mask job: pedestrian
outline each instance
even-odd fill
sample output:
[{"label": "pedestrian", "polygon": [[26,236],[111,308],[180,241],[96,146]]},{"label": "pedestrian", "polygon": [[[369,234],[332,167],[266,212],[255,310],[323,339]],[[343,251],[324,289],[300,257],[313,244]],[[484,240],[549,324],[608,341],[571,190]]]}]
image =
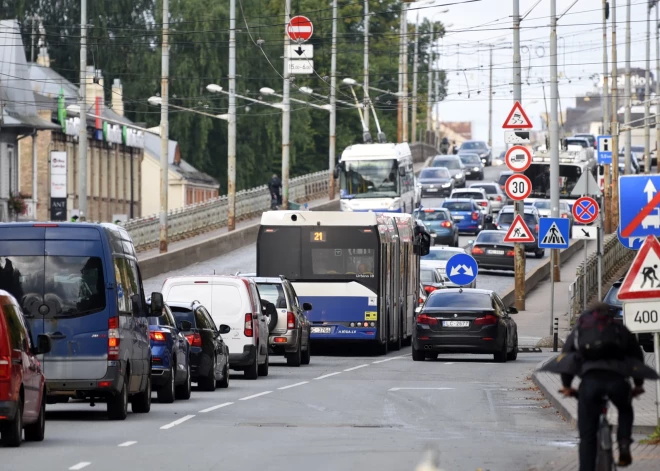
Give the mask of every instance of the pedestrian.
[{"label": "pedestrian", "polygon": [[271,195],[272,202],[276,202],[279,207],[282,203],[282,199],[281,192],[282,183],[280,179],[277,174],[273,174],[271,179],[268,184],[269,191]]}]

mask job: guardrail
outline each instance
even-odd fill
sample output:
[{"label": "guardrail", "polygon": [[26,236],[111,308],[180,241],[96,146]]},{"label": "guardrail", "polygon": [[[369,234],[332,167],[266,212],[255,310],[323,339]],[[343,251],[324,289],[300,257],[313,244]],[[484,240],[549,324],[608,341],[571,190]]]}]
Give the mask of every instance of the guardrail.
[{"label": "guardrail", "polygon": [[416,142],[409,145],[413,159],[413,162],[416,163],[424,162],[428,158],[437,155],[438,151],[434,145],[429,144],[422,142]]},{"label": "guardrail", "polygon": [[587,303],[597,295],[599,283],[605,283],[611,280],[623,266],[631,263],[634,256],[635,252],[626,248],[620,243],[616,234],[610,234],[605,237],[603,246],[602,279],[598,278],[598,257],[596,252],[589,255],[586,261],[586,266],[584,260],[576,270],[576,280],[570,285],[570,292],[571,300],[569,304],[569,320],[571,321],[578,316],[583,309],[584,289],[584,282],[586,277]]},{"label": "guardrail", "polygon": [[[190,237],[226,226],[227,222],[227,195],[222,196],[202,203],[182,207],[168,212],[168,241],[175,241]],[[303,203],[312,199],[320,198],[328,194],[329,172],[323,171],[291,179],[289,183],[289,201]],[[247,190],[243,190],[236,193],[236,221],[248,219],[270,209],[271,198],[267,185]],[[138,252],[158,246],[159,240],[159,214],[130,220],[122,224],[128,231]]]}]

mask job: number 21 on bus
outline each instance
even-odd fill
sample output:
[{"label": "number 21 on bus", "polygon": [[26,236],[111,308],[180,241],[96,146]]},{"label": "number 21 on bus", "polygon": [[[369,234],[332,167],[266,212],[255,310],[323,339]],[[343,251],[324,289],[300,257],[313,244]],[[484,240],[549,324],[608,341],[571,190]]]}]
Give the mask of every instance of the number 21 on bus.
[{"label": "number 21 on bus", "polygon": [[506,180],[505,189],[507,196],[513,200],[518,201],[524,200],[526,198],[531,194],[532,188],[531,182],[528,177],[522,174],[514,174]]}]

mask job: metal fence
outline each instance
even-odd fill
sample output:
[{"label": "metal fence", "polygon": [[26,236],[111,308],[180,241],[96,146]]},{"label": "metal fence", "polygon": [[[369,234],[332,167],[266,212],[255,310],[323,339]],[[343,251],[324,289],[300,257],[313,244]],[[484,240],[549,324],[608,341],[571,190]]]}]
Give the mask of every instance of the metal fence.
[{"label": "metal fence", "polygon": [[[216,198],[205,202],[176,209],[168,212],[168,241],[174,241],[190,237],[225,226],[227,222],[227,195]],[[291,179],[289,183],[289,201],[301,203],[328,195],[329,171],[323,171]],[[266,185],[251,189],[239,191],[236,195],[236,220],[238,221],[254,217],[270,209],[271,197]],[[131,236],[137,250],[142,251],[158,246],[159,240],[159,214],[130,220],[122,224]]]},{"label": "metal fence", "polygon": [[626,248],[620,243],[616,234],[610,234],[605,237],[603,248],[602,275],[602,281],[598,275],[598,258],[595,252],[588,256],[586,263],[582,262],[576,271],[576,280],[571,284],[570,289],[571,302],[569,304],[569,319],[572,320],[583,310],[585,281],[586,277],[586,283],[587,303],[597,295],[599,283],[605,283],[611,280],[621,268],[631,263],[634,256],[635,252]]}]

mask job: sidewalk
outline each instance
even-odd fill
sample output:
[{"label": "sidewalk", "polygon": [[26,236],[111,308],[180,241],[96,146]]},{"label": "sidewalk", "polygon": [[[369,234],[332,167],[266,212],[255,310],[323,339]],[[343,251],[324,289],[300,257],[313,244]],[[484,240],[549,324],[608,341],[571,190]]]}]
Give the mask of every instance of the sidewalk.
[{"label": "sidewalk", "polygon": [[[650,445],[643,445],[638,442],[633,444],[631,449],[633,458],[633,463],[630,467],[620,468],[629,471],[660,471],[660,446]],[[579,465],[578,461],[577,448],[575,452],[568,455],[562,453],[561,458],[554,462],[549,463],[541,469],[545,471],[578,471]],[[618,450],[615,450],[614,457],[618,460]]]}]

